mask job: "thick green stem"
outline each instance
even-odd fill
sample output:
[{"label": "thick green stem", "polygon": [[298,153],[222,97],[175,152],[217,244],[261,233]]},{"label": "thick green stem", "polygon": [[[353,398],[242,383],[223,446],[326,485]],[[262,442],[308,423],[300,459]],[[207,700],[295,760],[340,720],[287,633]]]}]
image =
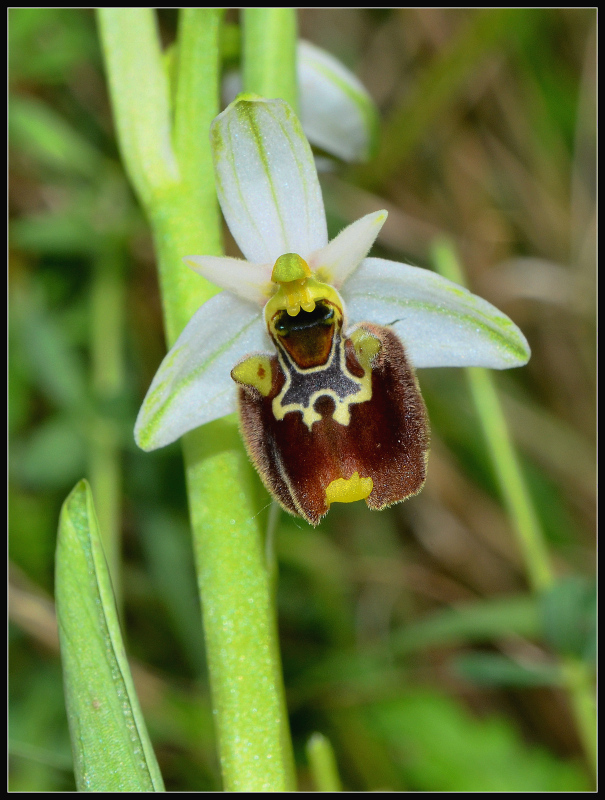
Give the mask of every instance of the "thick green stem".
[{"label": "thick green stem", "polygon": [[[282,680],[270,577],[267,570],[257,494],[258,480],[249,464],[233,417],[198,428],[184,437],[186,476],[220,755],[225,790],[280,791],[295,789],[294,766]],[[168,81],[158,67],[160,57],[157,36],[147,10],[103,10],[100,15],[113,103],[125,162],[151,221],[158,259],[167,342],[172,345],[194,312],[218,289],[190,271],[181,260],[189,254],[220,254],[220,227],[208,133],[211,121],[218,112],[219,44],[220,10],[188,9],[181,11],[178,35],[173,127],[169,118]],[[148,71],[141,78],[135,58],[122,52],[133,47],[133,41]],[[151,111],[147,102],[138,103],[142,91],[156,96],[158,105]],[[154,118],[159,128],[150,132],[145,124]]]},{"label": "thick green stem", "polygon": [[296,788],[294,765],[283,687],[272,589],[267,568],[257,498],[257,479],[242,448],[240,436],[232,419],[226,418],[185,436],[185,452],[195,551],[201,595],[214,709],[216,716],[225,791],[290,791]]},{"label": "thick green stem", "polygon": [[296,50],[297,26],[295,9],[285,8],[248,8],[244,12],[243,65],[243,83],[245,92],[252,92],[270,98],[280,98],[285,100],[298,112],[298,93],[296,63]]}]

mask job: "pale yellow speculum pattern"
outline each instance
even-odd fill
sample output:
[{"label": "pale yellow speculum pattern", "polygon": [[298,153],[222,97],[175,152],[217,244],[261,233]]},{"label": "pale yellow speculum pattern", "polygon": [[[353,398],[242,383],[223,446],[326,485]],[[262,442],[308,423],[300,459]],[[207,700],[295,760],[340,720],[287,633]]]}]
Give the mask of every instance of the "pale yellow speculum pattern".
[{"label": "pale yellow speculum pattern", "polygon": [[255,387],[264,397],[270,393],[272,384],[272,376],[271,363],[269,357],[260,355],[250,357],[241,362],[234,367],[231,373],[233,379],[239,383],[249,385]]},{"label": "pale yellow speculum pattern", "polygon": [[[332,416],[335,421],[345,426],[350,424],[350,406],[354,403],[360,403],[370,400],[372,396],[371,364],[380,349],[380,341],[364,329],[357,329],[351,336],[358,360],[365,372],[361,378],[350,373],[346,366],[346,355],[343,338],[335,335],[331,352],[326,364],[304,370],[298,367],[280,346],[277,353],[286,378],[284,386],[272,403],[273,414],[277,420],[283,419],[287,413],[297,411],[302,414],[304,422],[310,431],[313,424],[323,418],[314,408],[314,404],[320,397],[327,396],[333,398],[335,406]],[[284,310],[291,316],[296,316],[300,310],[312,311],[318,301],[328,301],[334,308],[337,320],[341,328],[343,302],[338,292],[331,286],[316,279],[305,261],[296,254],[289,253],[279,257],[275,263],[272,273],[272,281],[278,285],[278,290],[265,306],[265,318],[270,334],[275,341],[279,341],[279,336],[274,326],[275,321]],[[305,405],[298,403],[283,404],[283,400],[291,385],[291,374],[294,371],[307,376],[318,385],[317,390],[310,394]],[[322,381],[321,373],[332,367],[337,359],[341,373],[358,386],[357,390],[342,399],[333,389],[321,385]]]},{"label": "pale yellow speculum pattern", "polygon": [[358,472],[354,472],[350,479],[340,478],[333,481],[326,487],[326,501],[328,505],[335,502],[339,502],[344,503],[353,502],[367,498],[373,489],[373,480],[369,477],[360,477]]},{"label": "pale yellow speculum pattern", "polygon": [[[321,387],[311,394],[306,405],[298,403],[289,403],[284,405],[282,401],[292,382],[286,369],[287,380],[281,392],[272,402],[272,411],[277,420],[283,419],[287,413],[297,411],[302,414],[303,420],[310,432],[314,423],[322,420],[322,415],[315,410],[314,405],[319,398],[326,396],[334,399],[335,407],[331,417],[342,426],[348,426],[351,418],[350,406],[354,403],[360,403],[371,399],[372,394],[371,381],[371,369],[367,368],[361,378],[352,375],[346,368],[343,343],[341,341],[340,354],[340,363],[341,371],[360,387],[356,392],[343,398],[339,397],[333,389]],[[311,373],[320,373],[328,367],[334,358],[338,358],[337,349],[334,345],[330,358],[325,366],[313,368],[304,372]],[[321,385],[321,374],[316,377],[317,382]],[[295,364],[290,363],[291,368],[298,369]]]}]

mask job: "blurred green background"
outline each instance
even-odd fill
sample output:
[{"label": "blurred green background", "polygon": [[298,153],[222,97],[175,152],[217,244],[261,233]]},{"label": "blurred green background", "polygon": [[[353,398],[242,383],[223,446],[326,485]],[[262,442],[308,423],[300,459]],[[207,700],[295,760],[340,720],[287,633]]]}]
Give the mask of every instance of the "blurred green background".
[{"label": "blurred green background", "polygon": [[[359,504],[336,506],[316,530],[282,513],[276,540],[279,563],[278,609],[283,663],[301,788],[312,788],[304,743],[316,729],[331,738],[344,786],[350,790],[547,791],[589,789],[592,782],[567,696],[561,688],[558,658],[563,653],[591,666],[594,658],[595,473],[595,160],[596,10],[587,9],[484,11],[430,9],[300,10],[300,35],[332,52],[360,77],[379,106],[383,125],[376,158],[360,168],[337,165],[321,176],[331,235],[362,215],[385,207],[390,213],[373,254],[430,267],[433,242],[444,235],[456,246],[472,289],[510,315],[528,337],[533,354],[527,367],[494,376],[559,580],[547,599],[532,597],[462,370],[423,370],[418,374],[433,428],[427,486],[419,496],[379,514]],[[60,505],[78,479],[90,478],[101,524],[122,532],[121,618],[134,675],[167,790],[220,789],[179,445],[145,455],[132,442],[133,419],[165,351],[154,257],[149,230],[124,176],[116,147],[93,11],[69,9],[10,9],[9,18],[10,251],[9,258],[10,789],[16,792],[74,790],[52,595],[55,536]],[[159,11],[163,43],[174,41],[177,11]],[[226,62],[236,57],[236,37],[227,37]]]}]

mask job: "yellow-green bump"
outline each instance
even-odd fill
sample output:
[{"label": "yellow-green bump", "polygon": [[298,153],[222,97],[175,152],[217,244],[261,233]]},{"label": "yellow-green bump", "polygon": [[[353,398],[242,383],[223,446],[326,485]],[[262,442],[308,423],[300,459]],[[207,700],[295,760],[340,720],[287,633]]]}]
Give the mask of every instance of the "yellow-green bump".
[{"label": "yellow-green bump", "polygon": [[236,365],[231,372],[232,378],[239,383],[252,386],[258,390],[264,397],[270,393],[272,384],[272,372],[270,359],[267,356],[257,355],[248,358]]},{"label": "yellow-green bump", "polygon": [[280,287],[274,301],[282,306],[290,316],[296,316],[301,308],[309,313],[315,309],[315,300],[312,295],[309,281],[312,277],[312,273],[307,263],[298,255],[294,253],[288,253],[279,257],[274,265],[271,280]]},{"label": "yellow-green bump", "polygon": [[353,502],[367,498],[373,489],[373,482],[371,477],[360,477],[358,472],[354,472],[350,479],[340,478],[333,481],[326,487],[326,502],[329,504],[336,502],[346,503]]},{"label": "yellow-green bump", "polygon": [[296,280],[304,280],[312,275],[311,271],[308,265],[303,258],[294,253],[288,253],[279,257],[276,261],[274,265],[271,278],[273,282],[279,283],[290,282]]},{"label": "yellow-green bump", "polygon": [[381,346],[379,339],[363,328],[358,328],[352,333],[350,338],[353,344],[360,365],[367,371],[371,366],[373,360],[380,350]]}]

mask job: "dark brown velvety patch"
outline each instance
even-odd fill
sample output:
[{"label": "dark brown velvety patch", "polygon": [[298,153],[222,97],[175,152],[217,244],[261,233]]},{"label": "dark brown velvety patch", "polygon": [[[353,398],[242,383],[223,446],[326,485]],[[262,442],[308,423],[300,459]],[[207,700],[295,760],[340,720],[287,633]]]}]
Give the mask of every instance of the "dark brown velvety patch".
[{"label": "dark brown velvety patch", "polygon": [[[402,344],[390,329],[364,322],[363,327],[380,341],[381,348],[372,365],[372,398],[366,402],[350,404],[350,425],[344,426],[333,419],[334,399],[322,396],[315,404],[315,410],[323,416],[308,429],[299,411],[288,412],[282,420],[275,420],[271,402],[283,388],[285,378],[276,356],[271,358],[273,378],[271,391],[266,398],[251,386],[240,386],[239,397],[241,427],[249,454],[267,488],[286,510],[303,517],[315,526],[329,509],[326,499],[326,488],[333,480],[350,477],[357,471],[361,477],[372,477],[373,488],[366,501],[370,508],[380,509],[416,494],[424,484],[429,443],[428,423],[424,404]],[[347,366],[353,374],[363,373],[348,339],[346,345]]]}]

